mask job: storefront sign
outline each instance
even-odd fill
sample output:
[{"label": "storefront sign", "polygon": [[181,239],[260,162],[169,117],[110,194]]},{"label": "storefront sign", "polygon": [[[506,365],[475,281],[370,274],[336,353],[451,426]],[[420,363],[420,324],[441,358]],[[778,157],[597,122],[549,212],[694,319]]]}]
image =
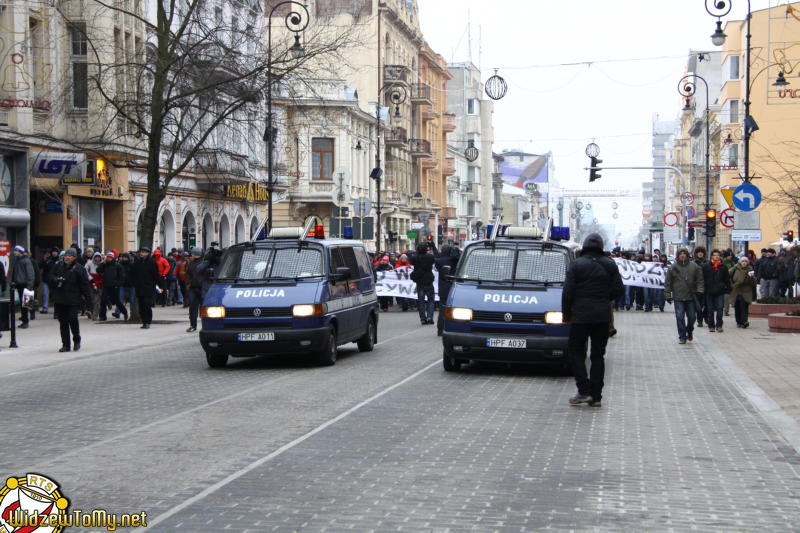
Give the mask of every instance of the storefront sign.
[{"label": "storefront sign", "polygon": [[9,264],[10,244],[10,240],[0,240],[0,264],[2,264],[5,270],[6,276],[10,275],[9,274]]},{"label": "storefront sign", "polygon": [[266,187],[254,182],[252,182],[245,184],[230,184],[225,186],[225,196],[231,199],[244,200],[254,202],[265,202],[269,201],[269,192]]},{"label": "storefront sign", "polygon": [[87,163],[85,154],[81,153],[35,152],[33,155],[33,161],[31,167],[31,176],[41,178],[55,178],[59,179],[61,184],[85,184],[91,185],[95,184],[94,168],[91,172],[87,172]]},{"label": "storefront sign", "polygon": [[45,99],[25,99],[13,98],[7,95],[7,97],[0,99],[0,108],[28,108],[43,111],[48,111],[51,109],[52,105],[50,101]]}]

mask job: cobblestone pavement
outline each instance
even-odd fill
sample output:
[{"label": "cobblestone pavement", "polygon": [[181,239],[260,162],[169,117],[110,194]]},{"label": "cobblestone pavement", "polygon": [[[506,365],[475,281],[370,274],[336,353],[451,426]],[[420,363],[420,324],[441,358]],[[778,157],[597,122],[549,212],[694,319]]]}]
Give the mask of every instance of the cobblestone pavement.
[{"label": "cobblestone pavement", "polygon": [[146,348],[71,361],[54,368],[0,378],[5,406],[0,471],[6,473],[40,472],[58,480],[75,508],[107,507],[114,511],[147,512],[155,531],[527,531],[547,528],[585,530],[796,530],[800,507],[800,456],[753,405],[720,366],[711,349],[727,350],[724,339],[709,340],[697,333],[698,342],[678,346],[672,313],[618,313],[619,335],[610,342],[602,409],[566,404],[575,387],[572,379],[543,369],[474,364],[455,374],[441,369],[441,346],[433,327],[421,327],[413,314],[384,313],[380,325],[381,343],[368,355],[349,348],[335,367],[318,368],[289,361],[243,360],[222,371],[208,370],[195,340],[177,341],[164,350]]}]

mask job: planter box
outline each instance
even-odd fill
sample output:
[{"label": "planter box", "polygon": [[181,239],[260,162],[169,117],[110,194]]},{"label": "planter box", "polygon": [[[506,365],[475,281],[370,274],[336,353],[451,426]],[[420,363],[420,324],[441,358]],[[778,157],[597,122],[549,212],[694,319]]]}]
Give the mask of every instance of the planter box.
[{"label": "planter box", "polygon": [[800,333],[800,316],[790,316],[783,313],[777,313],[768,315],[768,323],[770,332],[791,333]]},{"label": "planter box", "polygon": [[766,304],[752,303],[749,308],[749,318],[766,318],[771,314],[785,314],[796,310],[800,310],[800,304]]}]

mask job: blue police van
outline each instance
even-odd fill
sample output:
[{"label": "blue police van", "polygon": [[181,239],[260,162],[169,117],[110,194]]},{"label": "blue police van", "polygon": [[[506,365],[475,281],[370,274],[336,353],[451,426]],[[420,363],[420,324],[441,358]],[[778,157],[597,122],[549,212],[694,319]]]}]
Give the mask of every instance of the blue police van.
[{"label": "blue police van", "polygon": [[568,266],[575,259],[574,248],[560,241],[569,239],[568,228],[552,228],[547,239],[538,228],[520,227],[507,227],[502,235],[467,245],[452,277],[453,283],[446,302],[443,338],[443,366],[446,371],[455,371],[468,361],[488,361],[512,363],[547,363],[567,367],[569,326],[562,321],[561,298]]},{"label": "blue police van", "polygon": [[321,364],[334,365],[337,358],[337,346],[350,342],[356,342],[360,351],[371,351],[377,340],[378,306],[372,267],[362,242],[344,239],[325,239],[322,226],[317,226],[314,233],[307,228],[276,228],[271,231],[268,238],[235,245],[226,250],[201,307],[202,328],[200,332],[200,340],[210,367],[224,367],[229,357],[245,357],[263,355],[310,354]]}]

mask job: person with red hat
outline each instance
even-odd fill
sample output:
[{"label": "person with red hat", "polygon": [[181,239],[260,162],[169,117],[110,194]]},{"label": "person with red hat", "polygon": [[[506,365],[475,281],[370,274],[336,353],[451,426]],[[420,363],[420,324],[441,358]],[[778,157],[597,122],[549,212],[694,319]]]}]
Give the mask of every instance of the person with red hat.
[{"label": "person with red hat", "polygon": [[[389,255],[384,255],[379,262],[375,268],[376,272],[380,272],[389,271],[393,269],[389,262]],[[388,311],[389,306],[391,305],[392,297],[382,296],[379,299],[379,304],[381,308],[384,312]]]}]

